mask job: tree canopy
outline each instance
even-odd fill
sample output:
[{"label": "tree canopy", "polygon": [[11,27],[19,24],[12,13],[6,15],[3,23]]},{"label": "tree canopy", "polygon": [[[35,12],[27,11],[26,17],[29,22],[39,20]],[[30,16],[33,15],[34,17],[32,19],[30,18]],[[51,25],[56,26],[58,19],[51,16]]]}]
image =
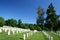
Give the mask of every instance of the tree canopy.
[{"label": "tree canopy", "polygon": [[48,6],[46,13],[47,14],[46,21],[47,25],[51,27],[48,28],[51,28],[52,31],[54,27],[55,28],[57,24],[57,16],[56,12],[52,3]]},{"label": "tree canopy", "polygon": [[5,21],[5,25],[12,26],[12,27],[16,27],[17,25],[17,21],[14,19],[9,19]]}]

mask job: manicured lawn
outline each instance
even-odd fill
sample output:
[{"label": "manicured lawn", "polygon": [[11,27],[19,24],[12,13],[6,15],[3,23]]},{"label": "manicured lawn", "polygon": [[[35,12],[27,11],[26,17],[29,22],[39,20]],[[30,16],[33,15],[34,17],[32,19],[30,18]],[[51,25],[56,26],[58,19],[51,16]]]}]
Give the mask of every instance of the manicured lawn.
[{"label": "manicured lawn", "polygon": [[[13,34],[9,35],[8,36],[6,32],[2,32],[1,34],[0,32],[0,40],[23,40],[23,34],[27,34],[25,32],[23,33],[14,34],[13,36]],[[40,32],[35,33],[27,38],[26,40],[48,40],[44,34],[40,31]],[[54,40],[60,40],[60,36],[58,36],[50,32],[47,32],[48,34],[52,36]]]},{"label": "manicured lawn", "polygon": [[26,39],[29,40],[48,40],[42,32],[38,32],[28,38]]},{"label": "manicured lawn", "polygon": [[3,32],[1,33],[0,34],[0,40],[23,40],[23,34],[26,34],[24,33],[20,33],[16,34],[12,35],[14,34],[8,35],[6,34],[8,33]]},{"label": "manicured lawn", "polygon": [[[0,40],[23,40],[23,34],[27,34],[25,33],[20,33],[16,34],[12,35],[14,34],[9,35],[8,36],[6,32],[2,32],[1,34],[0,32]],[[26,40],[48,40],[44,35],[42,32],[38,32],[36,33],[35,33],[27,38]]]},{"label": "manicured lawn", "polygon": [[50,32],[46,32],[53,37],[53,40],[60,40],[60,36],[54,34]]}]

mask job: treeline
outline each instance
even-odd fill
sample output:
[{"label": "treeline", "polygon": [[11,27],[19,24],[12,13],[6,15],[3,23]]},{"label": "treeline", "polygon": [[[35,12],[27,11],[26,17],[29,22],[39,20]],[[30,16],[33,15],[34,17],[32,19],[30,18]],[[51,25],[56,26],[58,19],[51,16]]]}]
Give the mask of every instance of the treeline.
[{"label": "treeline", "polygon": [[18,20],[18,21],[12,18],[13,19],[4,20],[4,18],[2,17],[0,17],[0,27],[3,27],[4,25],[8,26],[21,28],[34,30],[39,30],[37,31],[41,30],[39,26],[35,24],[26,24],[22,23],[21,19]]}]

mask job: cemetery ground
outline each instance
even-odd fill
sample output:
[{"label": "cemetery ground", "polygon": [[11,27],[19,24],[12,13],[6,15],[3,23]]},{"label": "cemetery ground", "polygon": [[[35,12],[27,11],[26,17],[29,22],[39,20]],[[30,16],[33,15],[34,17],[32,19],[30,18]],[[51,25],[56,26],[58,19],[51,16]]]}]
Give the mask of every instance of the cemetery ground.
[{"label": "cemetery ground", "polygon": [[27,29],[18,28],[8,27],[1,27],[0,30],[0,40],[60,40],[60,31],[55,32],[51,31],[42,31],[32,30],[34,31]]},{"label": "cemetery ground", "polygon": [[[27,32],[20,33],[16,34],[12,35],[14,34],[8,35],[7,36],[7,32],[4,32],[4,31],[0,33],[0,40],[23,40],[23,34],[26,34]],[[40,31],[38,32],[37,32],[25,39],[28,40],[48,40],[48,38]],[[60,36],[54,34],[50,32],[48,32],[46,33],[53,37],[54,40],[60,40]]]},{"label": "cemetery ground", "polygon": [[[14,34],[13,36],[13,34],[9,35],[6,34],[8,33],[3,32],[1,33],[0,34],[0,40],[23,40],[23,34],[27,34],[25,32],[23,33]],[[27,38],[26,40],[47,40],[47,39],[43,33],[41,32],[37,32]]]},{"label": "cemetery ground", "polygon": [[16,34],[12,35],[14,34],[8,35],[7,33],[3,32],[1,33],[0,34],[0,40],[23,40],[22,36],[23,38],[23,34],[26,34],[24,33],[20,33]]},{"label": "cemetery ground", "polygon": [[44,34],[40,31],[41,32],[38,32],[26,39],[29,40],[48,40]]},{"label": "cemetery ground", "polygon": [[60,40],[60,36],[58,34],[54,34],[50,32],[46,32],[51,36],[52,36],[54,40]]}]

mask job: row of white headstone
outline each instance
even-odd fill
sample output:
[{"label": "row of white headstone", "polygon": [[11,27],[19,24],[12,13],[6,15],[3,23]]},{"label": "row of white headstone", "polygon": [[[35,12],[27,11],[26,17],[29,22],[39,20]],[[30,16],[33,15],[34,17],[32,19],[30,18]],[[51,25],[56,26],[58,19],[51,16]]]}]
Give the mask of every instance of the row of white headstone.
[{"label": "row of white headstone", "polygon": [[57,33],[52,31],[53,34],[60,36],[60,33]]},{"label": "row of white headstone", "polygon": [[10,35],[12,31],[13,34],[20,32],[18,30],[14,31],[16,30],[9,30],[11,29],[8,30],[4,29],[6,30],[0,29],[0,33],[3,31],[7,32],[8,35]]},{"label": "row of white headstone", "polygon": [[25,39],[37,32],[35,29],[34,31],[32,31],[28,33],[23,35],[23,40],[27,40]]},{"label": "row of white headstone", "polygon": [[4,31],[9,33],[6,34],[11,35],[11,31],[13,34],[18,33],[27,32],[31,31],[29,29],[25,29],[19,28],[7,27],[0,27],[0,32]]},{"label": "row of white headstone", "polygon": [[44,31],[42,31],[44,35],[49,39],[47,40],[53,40],[53,37],[49,35]]}]

